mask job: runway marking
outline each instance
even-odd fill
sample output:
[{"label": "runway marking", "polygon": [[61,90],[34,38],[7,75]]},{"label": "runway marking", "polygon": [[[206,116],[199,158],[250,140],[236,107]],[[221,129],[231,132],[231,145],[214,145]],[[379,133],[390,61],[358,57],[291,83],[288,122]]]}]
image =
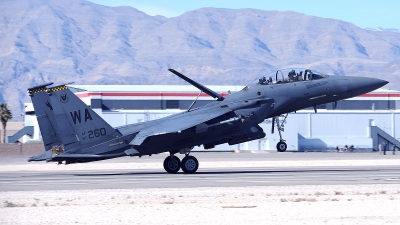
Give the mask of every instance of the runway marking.
[{"label": "runway marking", "polygon": [[244,182],[241,180],[217,180],[216,182],[223,183],[227,183],[240,182]]}]

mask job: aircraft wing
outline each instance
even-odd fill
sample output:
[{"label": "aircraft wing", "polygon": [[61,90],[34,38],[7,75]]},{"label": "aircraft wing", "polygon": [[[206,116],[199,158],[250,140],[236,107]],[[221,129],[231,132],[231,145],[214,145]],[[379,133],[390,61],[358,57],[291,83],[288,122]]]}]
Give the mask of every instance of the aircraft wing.
[{"label": "aircraft wing", "polygon": [[232,111],[229,107],[222,107],[218,104],[210,107],[205,107],[195,110],[178,114],[173,115],[168,117],[158,123],[144,129],[140,131],[130,143],[132,145],[141,145],[146,138],[150,136],[168,133],[180,132],[181,131],[202,123],[222,115]]}]

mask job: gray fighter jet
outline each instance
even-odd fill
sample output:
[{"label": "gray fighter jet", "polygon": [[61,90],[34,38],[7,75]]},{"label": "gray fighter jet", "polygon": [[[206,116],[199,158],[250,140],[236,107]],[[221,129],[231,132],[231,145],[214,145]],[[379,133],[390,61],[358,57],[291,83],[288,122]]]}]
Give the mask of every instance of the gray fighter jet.
[{"label": "gray fighter jet", "polygon": [[[193,156],[189,155],[194,146],[203,145],[204,149],[210,149],[220,144],[226,143],[233,145],[265,137],[263,129],[258,125],[268,118],[272,118],[272,133],[276,125],[281,140],[277,143],[277,150],[281,152],[286,151],[287,145],[281,134],[283,122],[277,118],[282,115],[286,118],[288,113],[314,106],[315,113],[317,105],[333,102],[335,107],[338,101],[370,92],[383,86],[389,82],[380,79],[361,77],[330,76],[307,69],[295,69],[279,70],[264,76],[259,77],[240,91],[224,97],[178,72],[172,69],[168,70],[173,73],[212,97],[217,100],[202,107],[192,108],[196,100],[192,104],[186,111],[163,118],[151,121],[113,128],[80,99],[65,85],[55,85],[51,83],[29,88],[28,91],[32,100],[46,151],[38,156],[31,157],[28,161],[52,161],[64,164],[81,163],[101,160],[125,156],[139,156],[156,154],[164,152],[171,153],[164,161],[164,169],[169,173],[176,173],[181,169],[186,173],[195,173],[199,165],[198,160]],[[185,155],[182,161],[174,154],[180,153]]]}]

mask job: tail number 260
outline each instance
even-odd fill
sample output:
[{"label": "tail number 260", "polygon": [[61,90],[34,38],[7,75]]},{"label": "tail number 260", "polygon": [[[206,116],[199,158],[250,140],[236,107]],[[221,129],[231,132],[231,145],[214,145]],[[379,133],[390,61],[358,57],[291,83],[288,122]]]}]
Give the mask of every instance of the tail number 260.
[{"label": "tail number 260", "polygon": [[83,140],[91,139],[103,136],[107,135],[106,134],[106,130],[105,128],[102,128],[98,129],[90,130],[86,132],[82,132],[82,136]]}]

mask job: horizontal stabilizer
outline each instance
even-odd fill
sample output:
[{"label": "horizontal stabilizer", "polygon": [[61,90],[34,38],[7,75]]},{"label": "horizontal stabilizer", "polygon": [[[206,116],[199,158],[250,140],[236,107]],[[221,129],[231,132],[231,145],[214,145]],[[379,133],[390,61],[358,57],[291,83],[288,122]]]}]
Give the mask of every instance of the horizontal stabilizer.
[{"label": "horizontal stabilizer", "polygon": [[108,154],[101,155],[89,154],[62,154],[54,156],[50,161],[65,161],[69,162],[66,164],[72,163],[87,162],[96,161],[114,158],[126,156],[128,155],[124,152],[120,152],[122,153]]},{"label": "horizontal stabilizer", "polygon": [[214,98],[217,98],[219,102],[220,101],[224,100],[224,97],[223,97],[219,94],[204,86],[194,81],[182,74],[173,69],[169,69],[169,71],[173,73],[189,83],[197,88],[202,91],[206,93]]},{"label": "horizontal stabilizer", "polygon": [[52,155],[51,150],[49,150],[39,155],[31,157],[28,160],[28,162],[35,161],[43,161],[49,158],[51,158]]},{"label": "horizontal stabilizer", "polygon": [[54,156],[53,159],[62,158],[68,158],[72,159],[83,158],[100,158],[104,157],[103,155],[87,154],[62,154],[60,155]]}]

